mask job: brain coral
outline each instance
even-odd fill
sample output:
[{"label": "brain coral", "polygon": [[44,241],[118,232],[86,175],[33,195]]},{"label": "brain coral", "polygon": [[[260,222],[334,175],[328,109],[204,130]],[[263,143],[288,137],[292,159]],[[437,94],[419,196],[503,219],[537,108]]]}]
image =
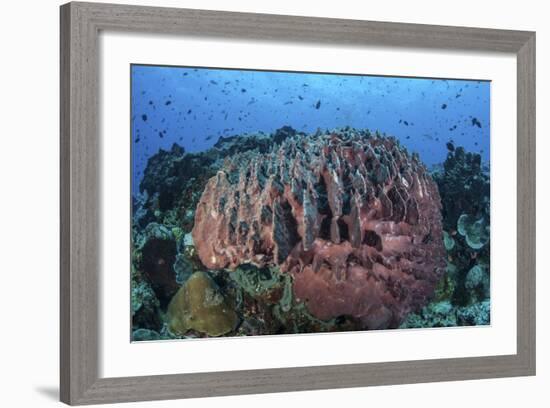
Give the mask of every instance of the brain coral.
[{"label": "brain coral", "polygon": [[320,319],[326,320],[340,316],[352,317],[361,328],[372,329],[397,327],[408,313],[425,305],[431,296],[444,268],[444,253],[440,198],[436,185],[416,154],[411,156],[392,138],[372,134],[366,131],[347,128],[327,133],[287,138],[283,143],[267,153],[248,152],[236,155],[226,161],[225,167],[208,181],[196,210],[193,237],[200,259],[206,267],[213,269],[225,268],[232,269],[249,262],[260,267],[275,265],[293,277],[293,291],[297,300],[305,302],[310,313]]},{"label": "brain coral", "polygon": [[167,314],[169,330],[174,334],[179,335],[183,335],[191,329],[213,336],[220,336],[234,329],[238,322],[238,318],[229,302],[223,297],[214,281],[204,272],[195,272],[178,291],[169,304]]}]

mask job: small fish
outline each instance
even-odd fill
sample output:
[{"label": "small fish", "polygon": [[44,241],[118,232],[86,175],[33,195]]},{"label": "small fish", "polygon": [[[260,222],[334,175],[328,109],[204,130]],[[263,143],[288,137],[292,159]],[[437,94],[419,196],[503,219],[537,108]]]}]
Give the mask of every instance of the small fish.
[{"label": "small fish", "polygon": [[135,139],[135,143],[139,143],[140,139],[139,137]]},{"label": "small fish", "polygon": [[317,109],[319,109],[321,105],[321,101],[319,99],[315,105],[315,109],[319,110]]},{"label": "small fish", "polygon": [[189,109],[187,112],[187,114],[191,114],[192,113],[192,109]]},{"label": "small fish", "polygon": [[204,139],[207,140],[211,140],[212,138],[211,134],[210,136],[208,136]]},{"label": "small fish", "polygon": [[299,100],[303,100],[304,98],[300,95],[298,95]]},{"label": "small fish", "polygon": [[446,109],[447,108],[447,104],[443,103],[441,106],[441,109]]},{"label": "small fish", "polygon": [[286,105],[293,104],[293,102],[292,101],[288,101],[283,104]]},{"label": "small fish", "polygon": [[158,133],[159,137],[162,138],[164,137],[164,135],[162,131],[161,131],[159,132]]},{"label": "small fish", "polygon": [[153,101],[151,99],[149,102],[149,105],[153,105]]},{"label": "small fish", "polygon": [[219,84],[214,80],[210,80],[210,83],[214,85],[215,85]]},{"label": "small fish", "polygon": [[146,114],[142,114],[142,116],[141,116],[143,121],[145,122],[145,120],[146,122],[148,118]]},{"label": "small fish", "polygon": [[408,121],[404,120],[403,122],[406,126],[410,126],[409,125]]},{"label": "small fish", "polygon": [[242,88],[241,91],[241,93],[244,93],[248,91],[244,88]]},{"label": "small fish", "polygon": [[472,126],[478,126],[476,127],[480,128],[482,127],[481,123],[478,119],[474,117],[473,119],[472,117]]},{"label": "small fish", "polygon": [[172,102],[169,100],[165,102],[165,104],[166,106],[171,105]]},{"label": "small fish", "polygon": [[452,152],[453,151],[455,150],[455,147],[453,143],[451,142],[447,142],[446,145],[447,149]]}]

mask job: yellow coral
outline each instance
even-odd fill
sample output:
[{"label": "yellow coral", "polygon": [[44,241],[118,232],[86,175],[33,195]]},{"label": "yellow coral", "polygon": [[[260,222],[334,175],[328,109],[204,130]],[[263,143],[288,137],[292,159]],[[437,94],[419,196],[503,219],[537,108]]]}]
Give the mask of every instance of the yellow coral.
[{"label": "yellow coral", "polygon": [[173,334],[182,335],[192,329],[213,336],[219,336],[227,333],[233,330],[238,322],[238,316],[227,301],[220,292],[218,287],[214,281],[204,272],[197,272],[192,275],[173,297],[168,307],[168,319],[169,329]]}]

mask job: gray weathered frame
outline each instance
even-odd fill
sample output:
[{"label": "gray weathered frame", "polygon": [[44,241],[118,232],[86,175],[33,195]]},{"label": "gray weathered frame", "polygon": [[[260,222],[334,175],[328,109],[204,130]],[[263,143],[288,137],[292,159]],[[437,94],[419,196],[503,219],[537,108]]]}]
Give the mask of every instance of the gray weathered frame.
[{"label": "gray weathered frame", "polygon": [[[535,32],[393,23],[259,14],[74,2],[61,6],[61,110],[60,114],[61,134],[60,191],[61,213],[61,311],[60,377],[61,401],[70,404],[87,404],[307,390],[531,375],[535,374]],[[98,374],[99,222],[99,175],[98,76],[99,70],[98,35],[101,30],[217,37],[343,44],[358,46],[371,45],[514,53],[517,57],[517,207],[518,215],[517,272],[517,351],[515,355],[308,367],[118,378],[100,378]]]}]

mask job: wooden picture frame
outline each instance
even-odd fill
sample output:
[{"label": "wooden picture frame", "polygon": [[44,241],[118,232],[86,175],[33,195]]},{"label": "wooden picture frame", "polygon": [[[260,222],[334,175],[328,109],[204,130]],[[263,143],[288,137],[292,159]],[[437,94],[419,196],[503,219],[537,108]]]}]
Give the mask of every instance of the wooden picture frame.
[{"label": "wooden picture frame", "polygon": [[[61,401],[73,405],[307,390],[534,375],[535,367],[535,32],[303,17],[88,3],[67,3],[61,7],[61,163],[61,255],[61,324],[60,365]],[[97,306],[99,298],[99,170],[100,156],[98,132],[99,92],[98,34],[101,30],[173,34],[178,35],[335,44],[360,46],[371,45],[514,53],[517,57],[517,326],[517,353],[513,355],[307,367],[117,378],[99,378],[98,345],[99,313]]]}]

